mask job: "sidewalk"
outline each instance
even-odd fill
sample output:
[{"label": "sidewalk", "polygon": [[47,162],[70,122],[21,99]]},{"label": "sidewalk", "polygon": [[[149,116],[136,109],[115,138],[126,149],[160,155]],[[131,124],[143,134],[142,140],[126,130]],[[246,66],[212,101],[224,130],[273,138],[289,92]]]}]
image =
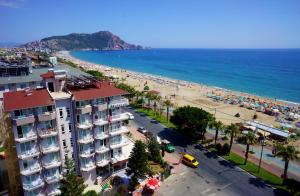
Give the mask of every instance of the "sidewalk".
[{"label": "sidewalk", "polygon": [[[270,172],[280,177],[283,173],[284,169],[284,163],[280,157],[274,157],[272,154],[271,150],[266,147],[264,147],[261,165],[261,167]],[[300,181],[300,166],[299,164],[294,162],[290,162],[289,164],[288,175],[289,178],[293,178]],[[252,154],[249,153],[249,157],[248,160],[252,162],[258,166],[261,152],[261,146],[250,146],[250,150],[256,153]],[[234,143],[232,147],[232,151],[242,157],[244,157],[246,148],[246,146],[238,143]],[[211,129],[210,131],[209,129],[207,136],[209,136],[209,138],[214,138],[214,134]],[[221,140],[222,134],[219,134],[219,138],[218,142],[222,143],[226,143],[225,142]]]}]

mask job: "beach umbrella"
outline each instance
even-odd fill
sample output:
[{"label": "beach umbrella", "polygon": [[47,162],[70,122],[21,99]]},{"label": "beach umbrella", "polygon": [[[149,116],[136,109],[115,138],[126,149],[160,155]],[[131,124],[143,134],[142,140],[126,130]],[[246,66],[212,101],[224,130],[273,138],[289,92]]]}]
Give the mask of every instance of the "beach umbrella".
[{"label": "beach umbrella", "polygon": [[155,178],[150,178],[147,183],[146,185],[148,188],[153,190],[159,187],[159,180]]}]

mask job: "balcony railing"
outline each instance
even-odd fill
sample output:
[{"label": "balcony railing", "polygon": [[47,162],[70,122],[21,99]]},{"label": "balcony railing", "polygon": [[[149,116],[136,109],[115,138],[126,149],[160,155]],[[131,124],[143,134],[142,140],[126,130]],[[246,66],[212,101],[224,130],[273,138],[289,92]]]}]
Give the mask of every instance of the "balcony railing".
[{"label": "balcony railing", "polygon": [[79,114],[85,114],[93,112],[92,111],[92,106],[90,105],[84,105],[86,106],[78,107],[76,109],[76,113]]},{"label": "balcony railing", "polygon": [[49,145],[45,146],[47,145],[42,145],[41,148],[43,154],[52,153],[50,152],[55,152],[59,151],[59,147],[58,143],[56,143],[54,144]]},{"label": "balcony railing", "polygon": [[100,153],[98,154],[104,153],[109,151],[109,147],[107,146],[101,146],[96,148],[96,153]]},{"label": "balcony railing", "polygon": [[108,118],[107,117],[105,118],[100,118],[94,121],[94,124],[100,126],[104,125],[108,123]]},{"label": "balcony railing", "polygon": [[111,149],[118,148],[124,146],[128,144],[128,140],[124,138],[119,142],[117,143],[118,142],[111,143],[110,146]]},{"label": "balcony railing", "polygon": [[59,160],[45,161],[44,159],[43,163],[43,167],[46,169],[49,169],[61,166],[61,161]]},{"label": "balcony railing", "polygon": [[22,173],[20,174],[27,176],[25,175],[30,175],[41,171],[42,170],[42,166],[41,168],[40,164],[37,163],[35,164],[34,165],[29,167],[25,169],[22,169],[20,173]]},{"label": "balcony railing", "polygon": [[81,169],[80,167],[81,171],[86,171],[84,172],[90,171],[96,168],[96,166],[92,161],[91,163],[83,165],[81,165]]},{"label": "balcony railing", "polygon": [[100,139],[101,140],[105,139],[109,137],[109,135],[108,131],[103,132],[97,131],[96,131],[95,135],[95,139]]},{"label": "balcony railing", "polygon": [[47,176],[45,178],[46,183],[49,184],[57,182],[59,182],[62,177],[62,176],[58,174],[55,174]]},{"label": "balcony railing", "polygon": [[38,119],[40,122],[54,120],[56,117],[56,113],[54,112],[44,112],[46,113],[38,114]]},{"label": "balcony railing", "polygon": [[122,161],[127,159],[130,157],[127,157],[123,154],[116,154],[118,155],[114,155],[112,159],[111,157],[111,161],[113,165],[114,164],[120,161]]},{"label": "balcony railing", "polygon": [[39,136],[42,138],[44,138],[57,135],[58,133],[56,129],[52,128],[47,128],[49,129],[42,129],[38,131]]},{"label": "balcony railing", "polygon": [[128,128],[126,126],[122,126],[119,128],[110,130],[109,134],[111,135],[109,136],[113,136],[129,132]]},{"label": "balcony railing", "polygon": [[34,123],[35,121],[34,115],[21,115],[23,116],[19,116],[13,119],[13,123],[18,126],[29,124]]},{"label": "balcony railing", "polygon": [[82,144],[85,144],[90,143],[94,141],[94,139],[92,135],[88,135],[90,136],[80,137],[78,141],[78,142]]},{"label": "balcony railing", "polygon": [[20,143],[29,141],[34,140],[38,139],[37,138],[37,136],[36,132],[32,131],[31,131],[26,134],[24,134],[22,138],[15,138],[16,143],[17,142],[21,142]]},{"label": "balcony railing", "polygon": [[51,189],[47,190],[47,195],[50,196],[54,196],[62,194],[61,193],[61,191],[57,188],[55,189]]},{"label": "balcony railing", "polygon": [[81,129],[88,129],[92,127],[93,126],[91,121],[84,121],[77,123],[77,127]]},{"label": "balcony railing", "polygon": [[111,121],[113,122],[117,121],[121,121],[129,119],[129,115],[128,115],[125,113],[119,113],[121,114],[116,114],[111,116]]},{"label": "balcony railing", "polygon": [[80,151],[80,153],[79,153],[81,157],[85,158],[89,157],[94,156],[95,152],[95,150],[91,148],[86,150]]},{"label": "balcony railing", "polygon": [[109,159],[104,159],[100,160],[97,160],[96,163],[98,167],[103,167],[109,164],[111,160]]},{"label": "balcony railing", "polygon": [[124,98],[119,99],[111,100],[109,103],[109,108],[113,108],[118,107],[128,106],[129,104],[129,103],[128,99]]},{"label": "balcony railing", "polygon": [[41,153],[37,150],[37,149],[36,147],[32,147],[32,149],[27,151],[25,151],[18,153],[18,158],[21,159],[25,159],[37,156]]},{"label": "balcony railing", "polygon": [[23,183],[23,189],[27,191],[31,191],[41,187],[44,186],[44,181],[43,183],[42,179],[38,179],[38,180],[33,181],[30,183]]},{"label": "balcony railing", "polygon": [[106,103],[97,103],[99,104],[95,104],[93,105],[94,111],[103,111],[108,109],[108,104]]}]

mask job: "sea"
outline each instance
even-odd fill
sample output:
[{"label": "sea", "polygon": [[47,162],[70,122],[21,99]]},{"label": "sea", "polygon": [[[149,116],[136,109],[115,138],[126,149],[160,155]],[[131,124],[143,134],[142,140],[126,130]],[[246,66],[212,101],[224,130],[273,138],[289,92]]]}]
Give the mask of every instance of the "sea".
[{"label": "sea", "polygon": [[193,82],[226,89],[253,94],[274,99],[300,103],[300,49],[149,49],[145,50],[130,50],[108,51],[71,51],[70,54],[76,58],[89,62],[140,72]]}]

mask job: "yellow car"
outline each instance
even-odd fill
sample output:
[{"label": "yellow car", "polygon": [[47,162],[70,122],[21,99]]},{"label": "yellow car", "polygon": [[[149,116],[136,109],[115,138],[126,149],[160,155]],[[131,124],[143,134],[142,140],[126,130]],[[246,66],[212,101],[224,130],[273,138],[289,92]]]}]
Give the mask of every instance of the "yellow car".
[{"label": "yellow car", "polygon": [[187,154],[184,154],[182,160],[183,163],[189,166],[193,167],[197,167],[199,166],[199,162],[191,155]]}]

